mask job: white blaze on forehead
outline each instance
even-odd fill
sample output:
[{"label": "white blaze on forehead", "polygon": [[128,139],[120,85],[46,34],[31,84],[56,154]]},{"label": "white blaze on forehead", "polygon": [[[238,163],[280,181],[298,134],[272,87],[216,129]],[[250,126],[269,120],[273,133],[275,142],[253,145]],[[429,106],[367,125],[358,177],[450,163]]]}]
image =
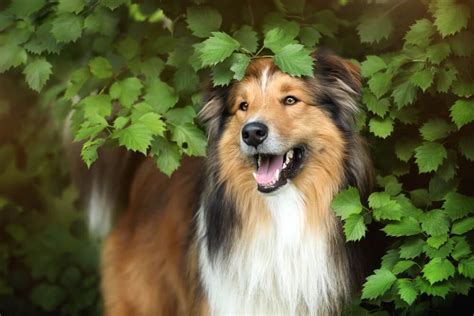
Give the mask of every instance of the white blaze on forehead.
[{"label": "white blaze on forehead", "polygon": [[267,87],[268,82],[270,75],[270,67],[268,66],[266,66],[261,73],[261,76],[259,81],[262,92],[266,92],[265,91]]}]

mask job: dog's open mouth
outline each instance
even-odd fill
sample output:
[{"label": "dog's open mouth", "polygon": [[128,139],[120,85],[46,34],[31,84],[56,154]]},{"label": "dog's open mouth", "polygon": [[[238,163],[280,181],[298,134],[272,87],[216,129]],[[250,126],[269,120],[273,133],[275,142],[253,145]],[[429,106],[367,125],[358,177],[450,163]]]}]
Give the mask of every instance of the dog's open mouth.
[{"label": "dog's open mouth", "polygon": [[274,191],[286,184],[288,180],[295,176],[302,166],[305,150],[303,147],[295,147],[282,155],[274,154],[258,154],[254,156],[257,169],[254,173],[254,177],[257,183],[259,192],[269,193]]}]

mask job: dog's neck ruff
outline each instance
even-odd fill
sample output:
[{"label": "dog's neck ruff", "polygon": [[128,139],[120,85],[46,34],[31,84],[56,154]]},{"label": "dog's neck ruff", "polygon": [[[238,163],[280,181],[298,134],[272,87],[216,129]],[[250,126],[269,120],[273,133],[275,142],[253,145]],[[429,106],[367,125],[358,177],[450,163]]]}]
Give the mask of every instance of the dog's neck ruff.
[{"label": "dog's neck ruff", "polygon": [[[331,315],[340,313],[340,304],[349,296],[349,274],[345,249],[335,254],[340,249],[334,249],[332,242],[334,236],[324,228],[313,232],[305,225],[307,212],[302,193],[290,182],[274,194],[265,196],[266,203],[272,219],[271,226],[256,232],[250,239],[236,238],[228,254],[221,252],[211,259],[203,237],[199,246],[199,265],[202,285],[207,298],[212,315]],[[198,214],[198,234],[204,237],[206,229],[203,214],[205,210],[203,205]]]}]

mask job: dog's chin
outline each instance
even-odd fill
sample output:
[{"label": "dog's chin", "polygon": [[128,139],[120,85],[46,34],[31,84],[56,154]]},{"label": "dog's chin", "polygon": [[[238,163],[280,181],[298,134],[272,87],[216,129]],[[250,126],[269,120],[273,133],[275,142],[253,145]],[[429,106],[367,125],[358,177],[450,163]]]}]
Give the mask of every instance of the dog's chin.
[{"label": "dog's chin", "polygon": [[267,194],[275,193],[283,187],[301,171],[305,160],[307,151],[303,145],[294,147],[283,153],[266,153],[261,152],[253,156],[252,159],[256,170],[253,174],[257,185],[257,190],[262,193]]}]

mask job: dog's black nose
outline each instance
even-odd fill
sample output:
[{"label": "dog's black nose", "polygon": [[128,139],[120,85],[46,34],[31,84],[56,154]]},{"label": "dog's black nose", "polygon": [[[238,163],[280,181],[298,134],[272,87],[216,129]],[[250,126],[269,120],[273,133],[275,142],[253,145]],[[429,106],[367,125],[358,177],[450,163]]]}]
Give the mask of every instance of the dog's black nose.
[{"label": "dog's black nose", "polygon": [[242,136],[243,140],[247,145],[251,146],[256,147],[260,144],[267,138],[268,134],[268,128],[265,124],[257,122],[253,122],[245,125],[242,130]]}]

